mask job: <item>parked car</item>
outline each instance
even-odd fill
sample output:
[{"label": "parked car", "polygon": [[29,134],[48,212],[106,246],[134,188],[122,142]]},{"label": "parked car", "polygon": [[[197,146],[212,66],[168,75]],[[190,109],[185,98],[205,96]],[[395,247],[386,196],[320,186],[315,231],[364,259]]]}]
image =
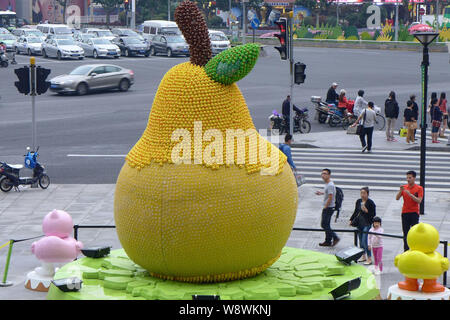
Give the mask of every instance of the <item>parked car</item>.
[{"label": "parked car", "polygon": [[150,54],[153,55],[160,53],[166,54],[169,58],[175,55],[182,55],[189,56],[189,47],[185,40],[182,36],[178,35],[165,35],[161,36],[159,35],[154,36],[150,46]]},{"label": "parked car", "polygon": [[113,40],[116,36],[110,30],[104,29],[98,29],[88,28],[85,32],[89,34],[93,34],[97,37],[101,38],[105,38],[109,40],[109,41]]},{"label": "parked car", "polygon": [[41,38],[42,41],[44,41],[46,37],[41,31],[37,29],[21,28],[16,28],[18,29],[14,29],[11,33],[17,37],[19,37],[18,38],[23,36],[26,37],[37,37]]},{"label": "parked car", "polygon": [[181,35],[181,31],[179,30],[178,26],[175,21],[155,20],[147,20],[142,24],[143,30],[143,36],[147,38],[150,43],[155,35]]},{"label": "parked car", "polygon": [[148,45],[146,42],[139,40],[139,38],[124,36],[126,37],[119,37],[115,38],[112,42],[117,45],[120,49],[121,50],[121,54],[126,56],[129,57],[135,55],[144,55],[147,57],[149,56],[150,52]]},{"label": "parked car", "polygon": [[72,39],[47,39],[43,44],[42,54],[45,58],[50,57],[56,57],[60,60],[64,58],[74,58],[82,60],[84,57],[84,52],[82,48],[77,45]]},{"label": "parked car", "polygon": [[0,40],[2,43],[3,41],[6,46],[6,50],[9,51],[14,51],[15,49],[15,44],[17,40],[17,38],[13,35],[10,33],[2,33],[4,34],[0,34]]},{"label": "parked car", "polygon": [[50,80],[50,90],[59,94],[70,93],[76,93],[79,95],[83,95],[95,90],[101,90],[118,89],[121,91],[127,91],[130,86],[134,84],[134,72],[131,70],[123,68],[119,66],[107,64],[91,64],[87,65],[83,65],[76,68],[68,74],[55,77]]},{"label": "parked car", "polygon": [[84,50],[85,56],[93,56],[94,58],[105,57],[110,57],[119,58],[121,53],[120,48],[116,45],[104,38],[89,38],[77,43]]},{"label": "parked car", "polygon": [[16,41],[15,46],[15,50],[16,54],[25,53],[29,55],[29,56],[34,55],[38,55],[42,54],[42,44],[43,42],[41,38],[37,37],[26,36],[22,36]]},{"label": "parked car", "polygon": [[112,31],[111,32],[118,37],[122,37],[126,36],[130,37],[134,37],[138,38],[143,41],[147,41],[148,40],[141,35],[133,30],[124,28],[114,28],[110,30]]},{"label": "parked car", "polygon": [[221,31],[209,30],[209,34],[211,42],[211,44],[212,54],[215,55],[231,47],[230,41],[228,39],[225,34]]}]

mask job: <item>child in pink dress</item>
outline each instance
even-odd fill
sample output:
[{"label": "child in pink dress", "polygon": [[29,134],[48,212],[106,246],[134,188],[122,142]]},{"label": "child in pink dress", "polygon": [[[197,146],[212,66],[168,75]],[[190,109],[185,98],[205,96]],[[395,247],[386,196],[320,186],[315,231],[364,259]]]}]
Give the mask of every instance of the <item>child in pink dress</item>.
[{"label": "child in pink dress", "polygon": [[[382,236],[372,234],[368,234],[368,244],[369,250],[373,251],[374,262],[375,266],[375,274],[379,274],[382,272],[383,268],[382,260],[383,244]],[[373,219],[373,225],[369,231],[370,232],[378,233],[382,234],[384,231],[381,225],[381,218],[376,215]]]}]

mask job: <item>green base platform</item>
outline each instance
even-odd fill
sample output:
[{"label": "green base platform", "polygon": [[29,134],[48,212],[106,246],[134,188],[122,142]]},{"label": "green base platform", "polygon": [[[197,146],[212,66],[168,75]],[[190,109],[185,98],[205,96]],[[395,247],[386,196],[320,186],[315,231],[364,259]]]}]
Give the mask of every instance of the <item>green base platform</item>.
[{"label": "green base platform", "polygon": [[83,280],[82,289],[77,292],[62,292],[52,284],[46,299],[55,300],[191,300],[193,294],[208,295],[218,294],[222,300],[333,300],[330,291],[345,282],[361,276],[361,285],[358,289],[353,291],[348,299],[357,300],[370,300],[379,298],[379,291],[376,286],[376,281],[372,273],[362,266],[354,264],[346,266],[338,262],[335,256],[314,251],[285,247],[279,260],[265,271],[255,277],[242,280],[210,284],[193,284],[159,279],[149,276],[148,272],[132,262],[127,256],[123,249],[112,251],[110,255],[102,259],[83,258],[65,265],[56,272],[55,279],[67,278],[76,276]]}]

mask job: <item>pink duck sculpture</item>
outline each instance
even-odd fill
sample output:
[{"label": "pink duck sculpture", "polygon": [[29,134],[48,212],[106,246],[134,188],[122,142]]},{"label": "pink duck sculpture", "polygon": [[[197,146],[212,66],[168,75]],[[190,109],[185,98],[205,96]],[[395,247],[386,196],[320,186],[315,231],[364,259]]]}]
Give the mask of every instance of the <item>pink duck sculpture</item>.
[{"label": "pink duck sculpture", "polygon": [[30,290],[41,291],[48,291],[51,282],[55,273],[54,263],[61,263],[73,261],[80,254],[83,247],[82,243],[76,240],[71,236],[73,229],[73,221],[70,215],[64,211],[55,209],[45,216],[43,222],[43,230],[45,237],[33,243],[31,247],[32,253],[42,262],[42,266],[27,274],[27,280],[24,286]]}]

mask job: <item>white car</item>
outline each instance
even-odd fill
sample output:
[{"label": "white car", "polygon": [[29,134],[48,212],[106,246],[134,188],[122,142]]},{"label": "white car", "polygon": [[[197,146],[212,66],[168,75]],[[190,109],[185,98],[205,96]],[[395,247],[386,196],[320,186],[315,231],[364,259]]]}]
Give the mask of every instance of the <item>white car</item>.
[{"label": "white car", "polygon": [[85,32],[89,34],[93,34],[97,37],[100,38],[104,38],[110,41],[117,37],[109,30],[105,29],[86,29],[87,31]]},{"label": "white car", "polygon": [[85,56],[93,56],[94,58],[105,57],[112,57],[117,58],[121,55],[121,51],[119,47],[111,42],[104,38],[87,38],[77,43],[85,52]]},{"label": "white car", "polygon": [[73,40],[69,39],[47,39],[43,44],[42,54],[45,58],[50,57],[56,57],[60,60],[64,58],[75,58],[81,60],[84,58],[84,50],[76,44]]},{"label": "white car", "polygon": [[211,47],[213,55],[215,55],[231,47],[230,41],[228,39],[225,34],[221,31],[209,30],[209,34],[211,42]]},{"label": "white car", "polygon": [[38,55],[42,54],[42,45],[43,41],[38,37],[26,37],[22,36],[16,41],[15,46],[15,50],[16,54],[25,53],[29,55],[29,56],[34,55]]}]

